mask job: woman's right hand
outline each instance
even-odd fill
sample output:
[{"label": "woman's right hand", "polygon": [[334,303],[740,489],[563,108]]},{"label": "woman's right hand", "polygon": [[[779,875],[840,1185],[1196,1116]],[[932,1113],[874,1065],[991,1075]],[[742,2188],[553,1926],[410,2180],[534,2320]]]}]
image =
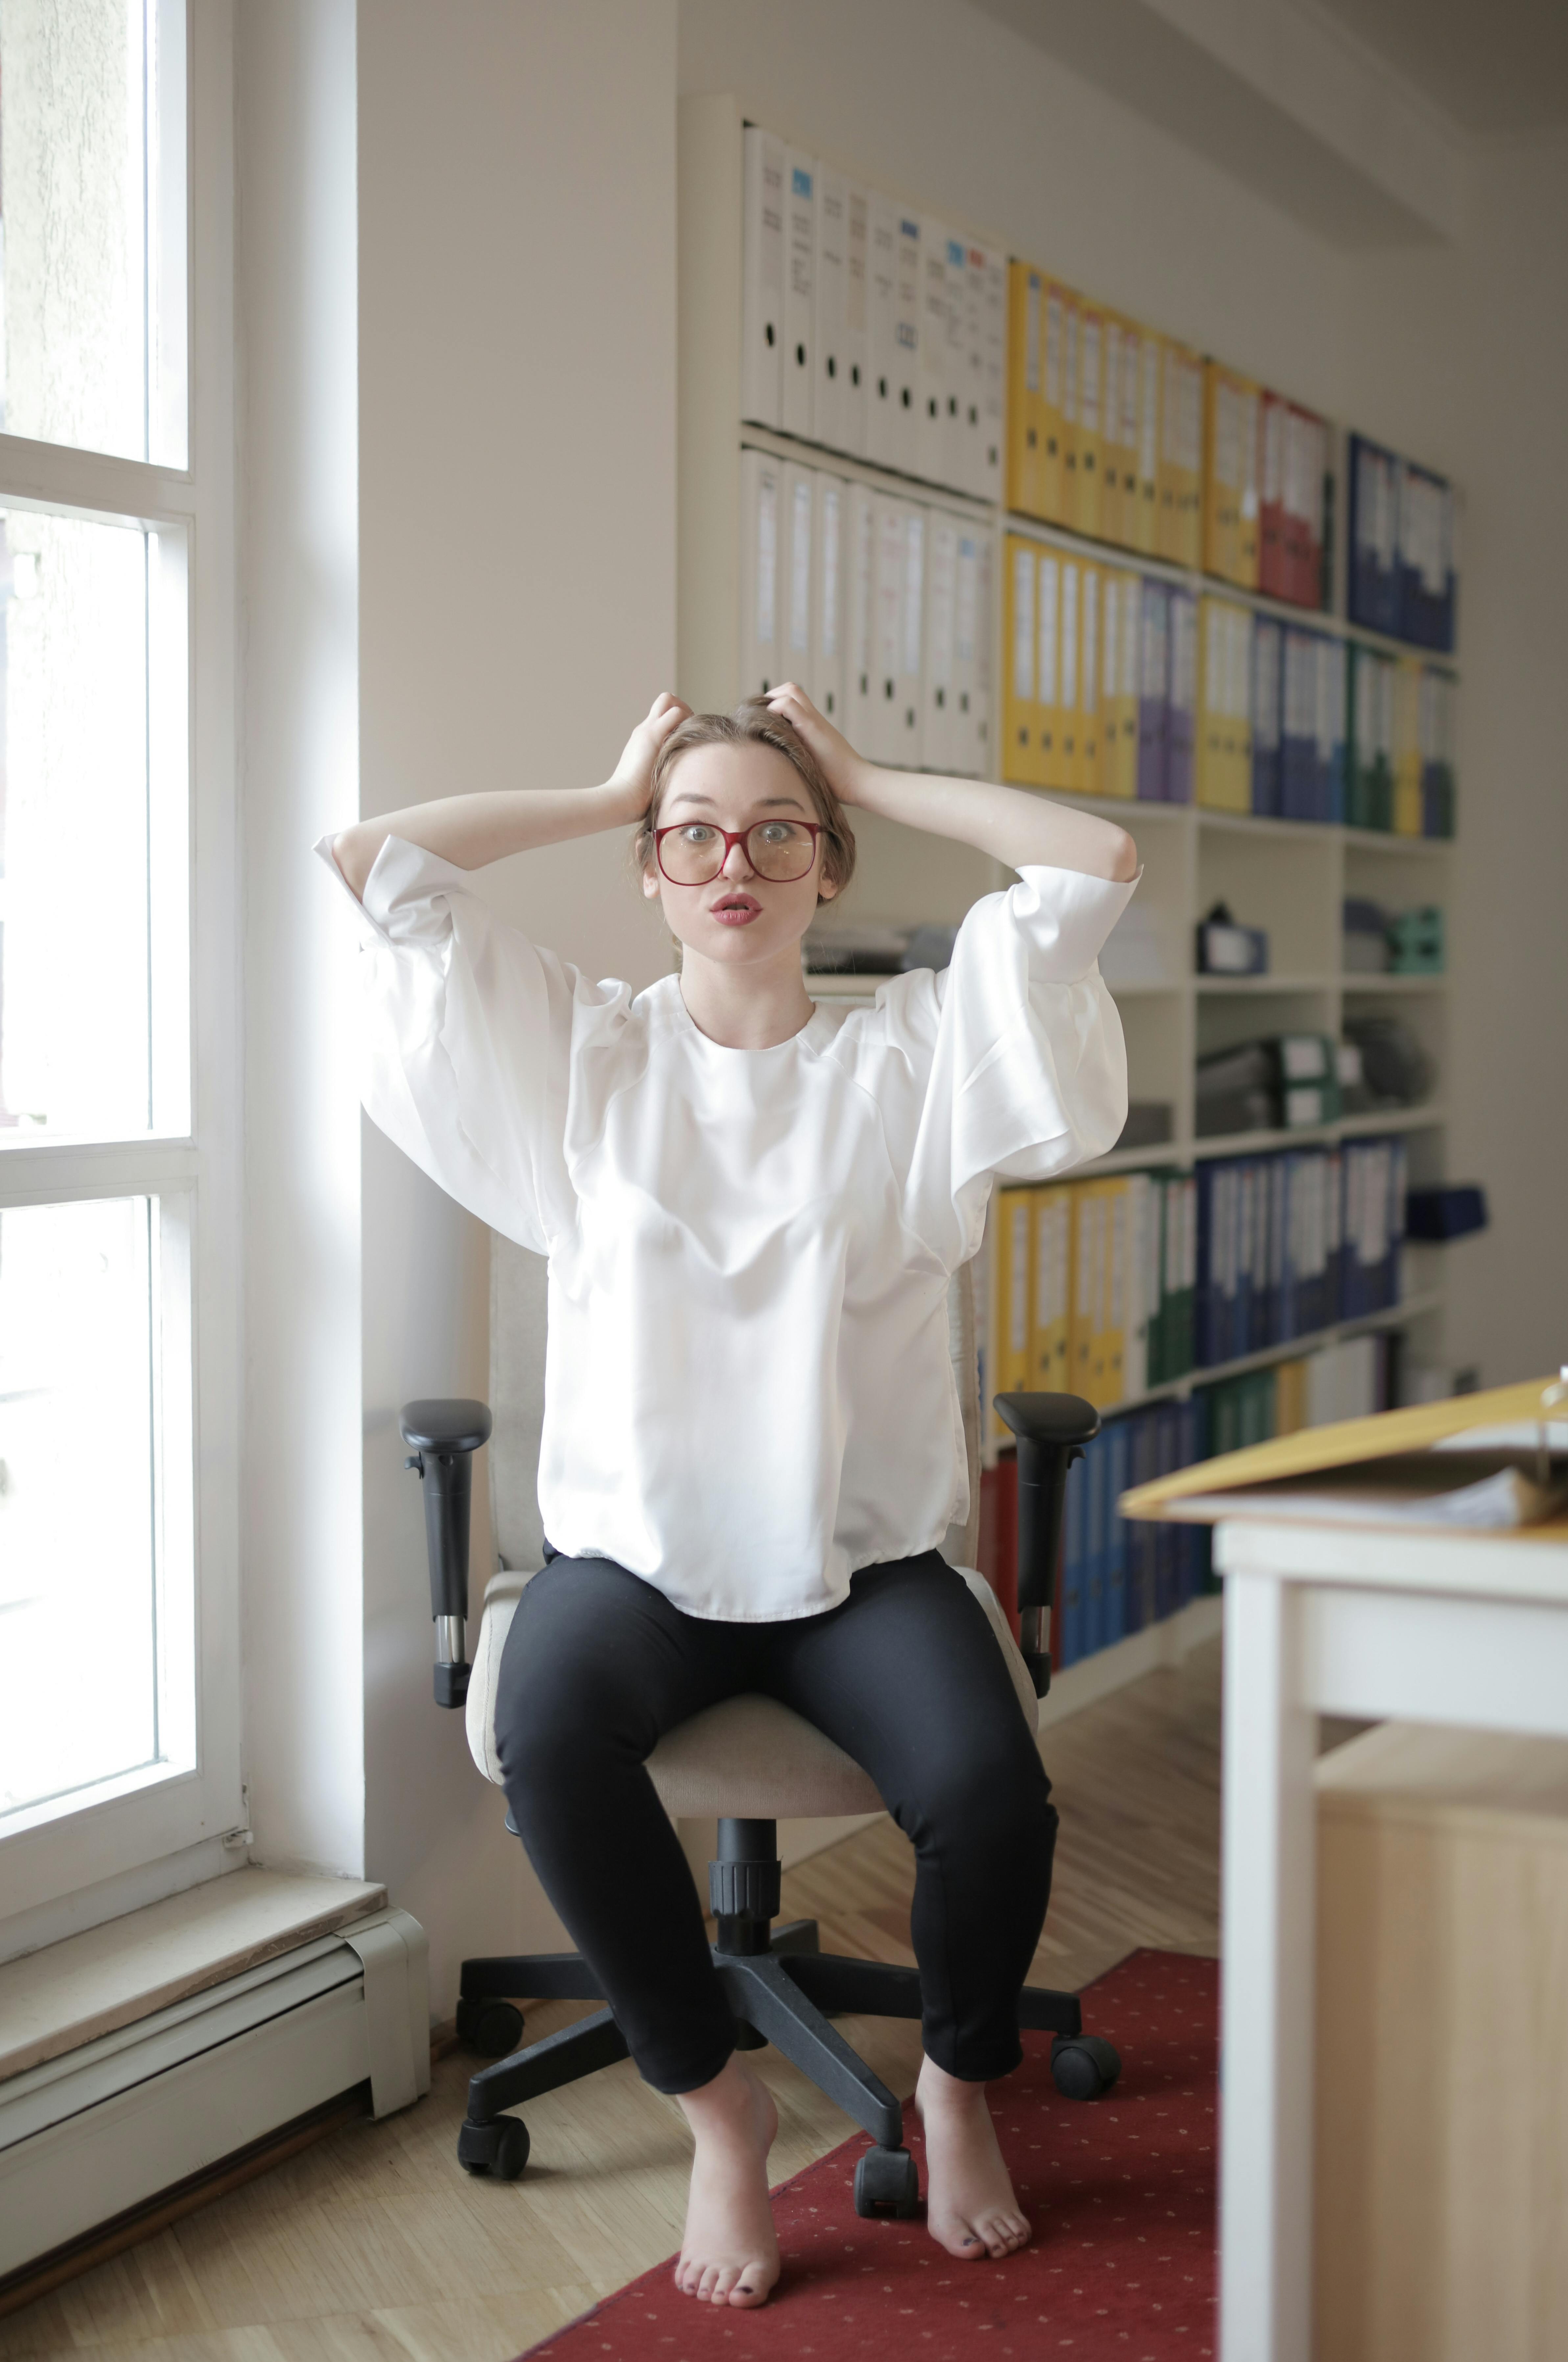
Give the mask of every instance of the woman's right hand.
[{"label": "woman's right hand", "polygon": [[651,797],[653,768],[659,750],[676,727],[689,716],[691,709],[669,692],[659,693],[644,721],[632,732],[608,786],[624,800],[627,823],[639,822],[646,812]]}]

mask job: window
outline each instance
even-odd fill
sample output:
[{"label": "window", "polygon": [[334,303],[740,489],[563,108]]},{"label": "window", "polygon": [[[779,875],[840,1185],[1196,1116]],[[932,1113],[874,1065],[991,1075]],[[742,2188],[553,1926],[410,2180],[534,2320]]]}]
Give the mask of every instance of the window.
[{"label": "window", "polygon": [[[229,259],[216,245],[226,219],[226,60],[193,50],[183,0],[0,0],[0,1908],[23,1911],[217,1836],[240,1819],[235,1603],[236,922],[229,708],[232,513],[228,355],[212,351],[202,413],[191,405],[187,318],[192,285],[226,320]],[[193,147],[208,179],[192,204]]]}]

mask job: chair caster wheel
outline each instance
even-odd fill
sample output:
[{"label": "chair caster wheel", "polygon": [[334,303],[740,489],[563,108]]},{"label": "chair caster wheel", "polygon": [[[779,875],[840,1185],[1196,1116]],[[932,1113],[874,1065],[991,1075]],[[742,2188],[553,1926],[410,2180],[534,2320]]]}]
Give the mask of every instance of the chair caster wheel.
[{"label": "chair caster wheel", "polygon": [[856,2166],[854,2180],[854,2202],[857,2216],[873,2217],[886,2213],[897,2219],[909,2219],[916,2213],[919,2202],[918,2172],[913,2160],[907,2149],[874,2147],[863,2154]]},{"label": "chair caster wheel", "polygon": [[456,2031],[460,2043],[488,2058],[506,2057],[519,2047],[525,2024],[523,2013],[505,2001],[458,1999],[456,2014]]},{"label": "chair caster wheel", "polygon": [[465,2170],[475,2176],[483,2175],[501,2180],[514,2180],[524,2170],[530,2150],[530,2138],[524,2122],[516,2116],[502,2115],[483,2125],[465,2121],[458,2134],[458,2161]]},{"label": "chair caster wheel", "polygon": [[1052,2042],[1051,2070],[1056,2089],[1065,2098],[1088,2102],[1111,2088],[1120,2075],[1121,2061],[1114,2047],[1101,2037],[1082,2035],[1069,2037],[1058,2036]]}]

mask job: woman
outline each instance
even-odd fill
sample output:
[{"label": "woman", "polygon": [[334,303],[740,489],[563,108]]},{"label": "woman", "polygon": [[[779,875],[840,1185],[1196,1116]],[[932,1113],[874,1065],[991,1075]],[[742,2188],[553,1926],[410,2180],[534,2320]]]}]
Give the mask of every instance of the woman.
[{"label": "woman", "polygon": [[[1045,1915],[1055,1818],[1035,1744],[982,1612],[938,1550],[950,1520],[967,1514],[967,1471],[946,1330],[949,1275],[977,1249],[993,1176],[1043,1179],[1109,1148],[1125,1120],[1124,1044],[1096,955],[1134,889],[1135,848],[1121,829],[1021,791],[873,767],[789,684],[730,717],[698,716],[661,695],[602,787],[463,795],[354,825],[329,844],[366,917],[377,1043],[365,1094],[371,1115],[433,1177],[488,1222],[551,1261],[540,1508],[555,1555],[524,1592],[502,1665],[496,1730],[510,1805],[543,1886],[597,1976],[644,2077],[681,2102],[696,2143],[679,2286],[717,2304],[762,2303],[780,2269],[765,2171],[776,2113],[734,2046],[686,1862],[643,1766],[662,1733],[728,1694],[771,1692],[864,1764],[918,1855],[911,1931],[922,1974],[929,2229],[955,2257],[1001,2258],[1029,2239],[992,2128],[984,2086],[1019,2063],[1016,2005]],[[801,937],[854,867],[848,807],[972,844],[1022,877],[968,912],[946,973],[889,979],[871,1007],[813,1006],[801,974]],[[523,850],[614,826],[632,827],[640,877],[680,944],[680,971],[635,996],[523,941],[467,890],[464,873]]]}]

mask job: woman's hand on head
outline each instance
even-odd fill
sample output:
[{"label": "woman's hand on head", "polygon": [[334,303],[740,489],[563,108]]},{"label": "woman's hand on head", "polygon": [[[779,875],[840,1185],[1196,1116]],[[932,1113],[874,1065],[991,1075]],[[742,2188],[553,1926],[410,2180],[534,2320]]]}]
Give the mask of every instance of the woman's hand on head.
[{"label": "woman's hand on head", "polygon": [[646,716],[632,733],[608,785],[624,799],[628,823],[639,822],[646,812],[651,796],[653,770],[658,753],[670,734],[690,715],[690,709],[670,692],[663,691],[655,700]]},{"label": "woman's hand on head", "polygon": [[857,802],[857,778],[866,766],[840,732],[819,712],[804,691],[793,682],[785,682],[767,696],[768,710],[790,723],[814,756],[828,783],[844,804]]}]

